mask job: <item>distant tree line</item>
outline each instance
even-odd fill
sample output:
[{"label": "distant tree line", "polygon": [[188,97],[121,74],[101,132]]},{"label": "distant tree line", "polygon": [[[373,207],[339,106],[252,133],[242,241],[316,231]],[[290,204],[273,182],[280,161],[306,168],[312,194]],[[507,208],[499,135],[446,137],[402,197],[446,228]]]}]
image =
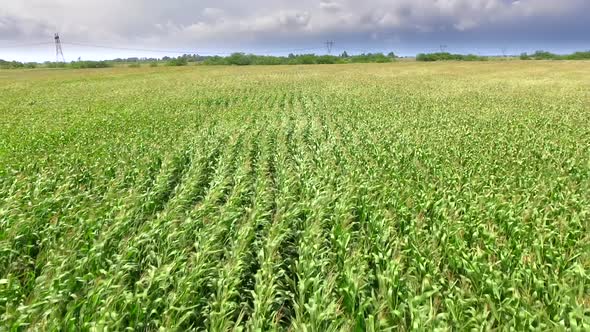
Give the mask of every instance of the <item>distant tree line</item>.
[{"label": "distant tree line", "polygon": [[43,68],[70,68],[74,69],[97,68],[104,68],[113,66],[112,62],[108,61],[76,61],[68,63],[58,62],[46,62],[42,63],[30,62],[24,63],[16,61],[6,61],[0,59],[0,69],[11,69],[28,68],[30,69],[42,67]]},{"label": "distant tree line", "polygon": [[187,62],[201,62],[207,59],[209,56],[203,56],[196,54],[184,54],[178,57],[171,57],[165,56],[161,58],[134,57],[126,58],[117,58],[110,61],[117,63],[132,63],[136,62],[145,63],[161,62],[165,63],[174,60],[181,59]]},{"label": "distant tree line", "polygon": [[470,54],[466,55],[458,54],[453,54],[446,52],[439,52],[437,53],[421,53],[416,56],[416,60],[419,61],[429,62],[436,61],[485,61],[489,59],[487,57]]},{"label": "distant tree line", "polygon": [[[341,55],[291,54],[287,56],[270,56],[241,53],[234,53],[228,56],[201,56],[197,54],[186,54],[176,57],[150,58],[140,58],[136,57],[115,59],[106,61],[75,61],[67,63],[59,62],[47,62],[41,63],[29,62],[7,61],[0,59],[0,69],[39,68],[70,68],[74,69],[103,68],[125,65],[129,67],[140,67],[143,63],[155,68],[160,65],[173,66],[185,66],[191,63],[197,63],[205,65],[236,65],[240,66],[251,65],[287,65],[365,63],[386,63],[394,61],[397,57],[393,52],[386,55],[382,53],[369,53],[357,55],[350,55],[345,51]],[[425,62],[438,61],[485,61],[490,59],[489,57],[470,54],[464,55],[444,52],[436,53],[421,53],[416,56],[416,60]],[[519,59],[526,60],[590,60],[590,51],[580,52],[564,55],[560,55],[544,51],[537,51],[532,54],[522,53]]]},{"label": "distant tree line", "polygon": [[8,69],[29,68],[35,68],[39,65],[38,64],[33,62],[29,62],[25,63],[16,61],[7,61],[0,59],[0,69]]},{"label": "distant tree line", "polygon": [[[432,61],[485,61],[490,59],[491,57],[469,54],[465,55],[461,54],[453,54],[446,52],[439,52],[437,53],[421,53],[416,56],[416,61],[423,61],[427,62]],[[520,59],[525,60],[590,60],[590,51],[582,52],[576,52],[571,54],[561,55],[556,54],[545,51],[537,51],[532,54],[523,53],[520,55]]]},{"label": "distant tree line", "polygon": [[385,63],[395,61],[395,54],[390,52],[387,56],[381,53],[371,53],[351,56],[344,52],[340,56],[328,55],[303,54],[299,55],[291,54],[287,56],[268,56],[240,53],[234,53],[227,57],[216,56],[210,57],[202,62],[206,65],[237,65],[241,66],[248,65],[290,65],[313,64],[333,64],[356,63]]},{"label": "distant tree line", "polygon": [[80,60],[67,63],[59,62],[31,63],[25,63],[14,61],[8,61],[0,60],[0,68],[4,69],[23,68],[35,68],[39,67],[50,68],[71,68],[75,69],[98,68],[103,68],[128,64],[129,67],[140,67],[141,64],[148,64],[152,67],[156,67],[160,65],[173,66],[184,66],[190,63],[199,63],[205,65],[285,65],[308,64],[332,64],[355,63],[385,63],[394,61],[396,57],[393,52],[386,55],[379,53],[371,53],[356,55],[349,55],[345,52],[338,56],[328,55],[302,54],[300,55],[290,54],[287,56],[268,56],[240,53],[234,53],[228,56],[202,56],[195,54],[185,54],[179,57],[147,58],[132,57],[130,58],[121,58],[105,61],[84,61]]},{"label": "distant tree line", "polygon": [[240,66],[251,65],[286,65],[309,64],[332,64],[355,63],[385,63],[394,61],[396,57],[393,51],[386,55],[379,53],[371,53],[356,55],[349,55],[345,52],[338,56],[330,55],[302,54],[290,54],[287,56],[270,56],[241,53],[237,52],[227,56],[213,56],[185,55],[175,58],[169,58],[165,57],[161,59],[165,64],[175,66],[181,66],[193,62],[201,63],[205,65],[236,65]]},{"label": "distant tree line", "polygon": [[560,55],[545,51],[537,51],[532,54],[523,53],[519,56],[521,60],[590,60],[590,51],[571,53],[573,54]]}]

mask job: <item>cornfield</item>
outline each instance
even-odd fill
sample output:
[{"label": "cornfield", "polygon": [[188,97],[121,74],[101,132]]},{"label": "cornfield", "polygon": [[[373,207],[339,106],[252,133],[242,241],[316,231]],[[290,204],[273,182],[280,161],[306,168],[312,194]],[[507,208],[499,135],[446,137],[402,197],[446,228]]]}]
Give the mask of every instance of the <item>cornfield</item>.
[{"label": "cornfield", "polygon": [[590,63],[511,62],[413,64],[409,63],[323,66],[141,68],[137,69],[0,71],[0,330],[204,330],[217,331],[542,330],[590,330]]}]

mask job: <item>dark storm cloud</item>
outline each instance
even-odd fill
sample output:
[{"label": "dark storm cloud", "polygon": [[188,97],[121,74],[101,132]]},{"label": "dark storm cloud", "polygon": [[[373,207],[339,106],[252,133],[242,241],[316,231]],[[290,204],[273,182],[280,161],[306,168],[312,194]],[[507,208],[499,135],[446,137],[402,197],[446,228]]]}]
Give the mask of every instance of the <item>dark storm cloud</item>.
[{"label": "dark storm cloud", "polygon": [[586,14],[590,11],[590,2],[585,0],[396,0],[316,0],[289,1],[285,0],[252,0],[248,1],[210,0],[195,1],[185,0],[100,0],[7,0],[0,8],[0,39],[15,42],[46,40],[53,31],[59,31],[66,38],[80,42],[116,45],[183,47],[190,45],[213,48],[218,47],[253,50],[290,47],[316,46],[325,38],[335,39],[339,45],[354,45],[361,48],[369,44],[390,43],[424,45],[444,42],[465,45],[472,43],[517,43],[523,41],[535,41],[550,44],[566,41],[589,42],[590,24]]}]

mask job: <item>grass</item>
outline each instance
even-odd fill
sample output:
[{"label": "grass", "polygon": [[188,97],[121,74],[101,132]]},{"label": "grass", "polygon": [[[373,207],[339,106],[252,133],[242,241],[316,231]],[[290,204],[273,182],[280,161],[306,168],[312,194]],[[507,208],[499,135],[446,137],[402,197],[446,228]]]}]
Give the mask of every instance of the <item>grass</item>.
[{"label": "grass", "polygon": [[228,329],[333,331],[340,330],[530,330],[588,329],[590,325],[590,83],[590,63],[491,61],[483,63],[414,63],[332,66],[114,68],[78,71],[0,71],[0,330],[145,330]]}]

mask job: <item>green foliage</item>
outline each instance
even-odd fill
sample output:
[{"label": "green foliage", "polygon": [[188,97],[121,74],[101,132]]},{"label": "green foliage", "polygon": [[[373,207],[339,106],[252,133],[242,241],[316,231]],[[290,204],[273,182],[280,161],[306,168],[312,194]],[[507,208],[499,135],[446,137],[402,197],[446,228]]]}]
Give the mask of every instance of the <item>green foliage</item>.
[{"label": "green foliage", "polygon": [[590,60],[590,51],[586,51],[584,52],[576,52],[572,54],[568,55],[566,55],[563,57],[567,60]]},{"label": "green foliage", "polygon": [[536,60],[555,60],[560,58],[561,57],[557,55],[546,51],[536,51],[535,53],[531,55],[532,58]]},{"label": "green foliage", "polygon": [[453,54],[445,52],[441,52],[437,53],[432,53],[424,54],[426,53],[421,53],[416,56],[416,60],[425,62],[442,61],[483,61],[487,60],[487,57],[479,56],[471,54],[466,55],[458,54]]},{"label": "green foliage", "polygon": [[52,68],[50,69],[61,68],[66,68],[67,64],[63,62],[51,62],[47,61],[49,62],[45,62],[43,66],[46,68]]},{"label": "green foliage", "polygon": [[249,56],[243,53],[234,53],[225,59],[228,65],[236,65],[240,66],[249,65],[253,63],[253,56],[251,55]]},{"label": "green foliage", "polygon": [[590,60],[590,51],[582,52],[576,52],[572,54],[560,55],[545,51],[536,51],[535,53],[530,55],[530,56],[525,53],[521,54],[521,59],[531,60]]},{"label": "green foliage", "polygon": [[24,68],[24,64],[20,62],[14,61],[4,61],[0,60],[0,68],[3,69],[19,69]]},{"label": "green foliage", "polygon": [[67,64],[66,66],[73,69],[88,69],[105,68],[112,67],[111,63],[107,61],[77,61]]},{"label": "green foliage", "polygon": [[334,64],[338,62],[340,60],[335,56],[325,55],[323,56],[318,56],[315,61],[316,61],[317,64]]},{"label": "green foliage", "polygon": [[297,55],[291,54],[287,57],[271,56],[264,56],[240,53],[235,53],[227,57],[214,56],[205,60],[203,64],[210,65],[237,65],[241,66],[248,65],[299,65],[322,64],[360,63],[384,63],[393,61],[393,57],[388,57],[380,53],[355,55],[351,56],[345,53],[340,56],[325,55],[305,54]]},{"label": "green foliage", "polygon": [[395,65],[245,67],[196,67],[165,70],[114,68],[107,71],[25,70],[3,71],[0,77],[0,331],[589,331],[590,327],[590,178],[588,83],[590,62],[553,64],[541,62],[434,63],[401,62]]},{"label": "green foliage", "polygon": [[0,69],[14,69],[23,68],[26,66],[23,63],[15,61],[9,61],[1,60],[0,58]]},{"label": "green foliage", "polygon": [[289,59],[288,64],[296,65],[304,65],[317,64],[317,56],[313,54],[304,54],[302,55],[297,55]]},{"label": "green foliage", "polygon": [[182,57],[178,57],[170,60],[166,63],[168,67],[169,66],[184,66],[188,65],[188,61],[187,59]]},{"label": "green foliage", "polygon": [[[362,63],[386,63],[394,61],[397,57],[393,51],[385,55],[381,53],[373,53],[354,55],[350,55],[345,51],[339,56],[307,54],[296,55],[291,53],[288,57],[278,56],[265,56],[241,53],[234,53],[228,57],[214,56],[200,56],[196,54],[186,54],[175,58],[165,57],[161,59],[167,66],[184,66],[191,62],[196,62],[208,65],[282,65],[323,64]],[[49,68],[69,68],[78,69],[111,67],[115,63],[130,63],[127,67],[134,68],[145,64],[156,68],[159,64],[158,59],[133,57],[125,59],[116,59],[108,61],[81,61],[66,63],[46,62],[42,65],[37,63],[24,63],[16,61],[5,61],[0,59],[0,69],[36,68],[40,67]],[[590,60],[590,51],[580,52],[563,55],[559,55],[544,51],[538,51],[533,54],[521,53],[520,60]],[[488,57],[470,54],[466,55],[445,53],[418,54],[415,60],[424,62],[441,61],[487,61]]]},{"label": "green foliage", "polygon": [[377,53],[373,54],[369,53],[370,54],[363,54],[355,56],[351,58],[351,62],[356,63],[385,63],[390,62],[392,61],[392,57],[390,57],[386,56],[381,53]]}]

